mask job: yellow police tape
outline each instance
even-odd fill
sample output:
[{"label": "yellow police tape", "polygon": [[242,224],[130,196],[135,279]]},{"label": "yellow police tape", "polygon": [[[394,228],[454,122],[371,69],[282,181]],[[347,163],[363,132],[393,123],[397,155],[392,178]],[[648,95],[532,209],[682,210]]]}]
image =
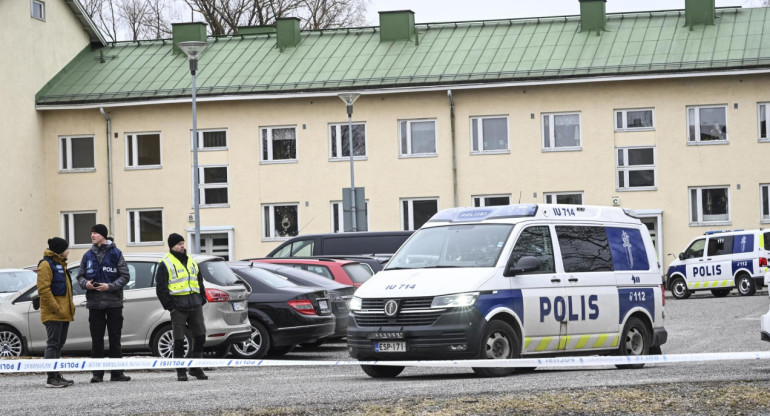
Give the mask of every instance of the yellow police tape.
[{"label": "yellow police tape", "polygon": [[254,360],[232,359],[171,359],[149,358],[97,359],[0,359],[0,373],[51,372],[49,371],[71,372],[102,370],[151,370],[196,367],[271,367],[376,365],[420,367],[512,367],[567,368],[646,364],[668,364],[692,362],[743,360],[770,360],[770,350],[757,352],[736,352],[714,353],[648,355],[640,356],[603,356],[536,358],[490,360],[486,359],[456,360],[359,361],[355,360],[331,361],[309,360]]}]

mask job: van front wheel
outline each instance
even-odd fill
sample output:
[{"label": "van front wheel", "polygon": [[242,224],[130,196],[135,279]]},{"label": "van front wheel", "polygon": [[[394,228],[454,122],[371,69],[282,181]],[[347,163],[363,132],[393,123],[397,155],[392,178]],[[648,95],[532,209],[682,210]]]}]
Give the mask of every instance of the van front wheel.
[{"label": "van front wheel", "polygon": [[753,279],[749,275],[744,273],[739,276],[736,281],[736,285],[738,289],[739,294],[742,296],[753,296],[756,291],[756,287]]},{"label": "van front wheel", "polygon": [[[479,359],[511,359],[520,357],[520,342],[514,330],[505,322],[498,320],[492,320],[486,327],[482,341]],[[485,367],[473,367],[473,370],[477,375],[485,377],[503,377],[509,375],[514,371],[514,367],[503,367],[499,368]]]},{"label": "van front wheel", "polygon": [[368,375],[373,378],[394,378],[400,374],[404,370],[405,366],[392,366],[370,365],[363,365],[362,363],[361,367],[364,372]]},{"label": "van front wheel", "polygon": [[[635,356],[648,355],[650,350],[651,337],[650,332],[645,324],[639,319],[635,317],[630,317],[627,322],[620,339],[619,351],[619,355],[624,356]],[[617,368],[624,369],[635,369],[642,368],[645,364],[629,364],[627,365],[616,365]]]},{"label": "van front wheel", "polygon": [[683,278],[677,276],[671,283],[671,291],[673,296],[677,299],[686,299],[690,297],[690,292],[688,291],[686,283]]}]

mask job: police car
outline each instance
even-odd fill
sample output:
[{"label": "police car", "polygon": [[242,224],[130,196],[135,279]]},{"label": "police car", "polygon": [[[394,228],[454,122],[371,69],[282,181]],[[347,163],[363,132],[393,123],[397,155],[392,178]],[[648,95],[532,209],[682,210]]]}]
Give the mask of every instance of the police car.
[{"label": "police car", "polygon": [[[619,208],[591,206],[518,204],[507,206],[476,208],[454,208],[438,212],[401,247],[384,269],[361,286],[352,297],[347,341],[350,355],[358,360],[499,359],[589,354],[626,355],[633,356],[659,352],[668,335],[664,327],[664,296],[661,273],[647,228],[629,212]],[[364,372],[373,377],[396,377],[404,366],[361,365]],[[481,376],[506,376],[514,368],[473,368]],[[631,364],[623,367],[637,368],[644,364]]]},{"label": "police car", "polygon": [[770,230],[752,230],[710,231],[692,240],[685,251],[668,266],[667,281],[673,296],[678,299],[687,299],[693,291],[710,290],[714,296],[720,297],[727,296],[733,288],[737,288],[740,295],[745,296],[754,295],[757,289],[763,287],[765,270],[767,270],[770,244]]}]

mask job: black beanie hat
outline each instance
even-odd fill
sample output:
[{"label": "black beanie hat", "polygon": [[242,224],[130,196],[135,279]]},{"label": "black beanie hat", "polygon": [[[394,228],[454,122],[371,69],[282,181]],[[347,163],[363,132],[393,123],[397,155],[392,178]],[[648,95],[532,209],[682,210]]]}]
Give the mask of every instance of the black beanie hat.
[{"label": "black beanie hat", "polygon": [[58,237],[54,237],[48,240],[48,249],[55,253],[61,254],[68,249],[69,243],[65,239]]},{"label": "black beanie hat", "polygon": [[108,230],[106,226],[102,224],[95,224],[91,229],[92,232],[96,232],[102,236],[106,239],[108,236]]},{"label": "black beanie hat", "polygon": [[185,240],[182,236],[176,233],[171,233],[168,238],[168,243],[169,249],[171,249],[180,242]]}]

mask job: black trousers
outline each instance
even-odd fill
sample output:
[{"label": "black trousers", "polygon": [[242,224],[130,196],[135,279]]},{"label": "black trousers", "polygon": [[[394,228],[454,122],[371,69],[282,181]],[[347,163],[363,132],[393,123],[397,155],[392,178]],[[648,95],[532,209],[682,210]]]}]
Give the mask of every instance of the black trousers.
[{"label": "black trousers", "polygon": [[[44,358],[48,359],[51,358],[56,359],[61,357],[61,351],[66,341],[68,332],[69,322],[61,321],[48,321],[44,323],[47,334],[47,342],[44,354]],[[60,373],[56,372],[48,372],[47,374],[48,378],[54,378]]]},{"label": "black trousers", "polygon": [[[104,309],[89,309],[89,320],[92,345],[91,358],[104,358],[105,354],[104,342],[105,328],[107,332],[109,343],[109,358],[122,358],[121,336],[123,321],[122,308],[108,308]],[[102,376],[104,371],[93,371],[94,375]],[[110,372],[113,374],[119,374],[123,372],[119,370]]]}]

